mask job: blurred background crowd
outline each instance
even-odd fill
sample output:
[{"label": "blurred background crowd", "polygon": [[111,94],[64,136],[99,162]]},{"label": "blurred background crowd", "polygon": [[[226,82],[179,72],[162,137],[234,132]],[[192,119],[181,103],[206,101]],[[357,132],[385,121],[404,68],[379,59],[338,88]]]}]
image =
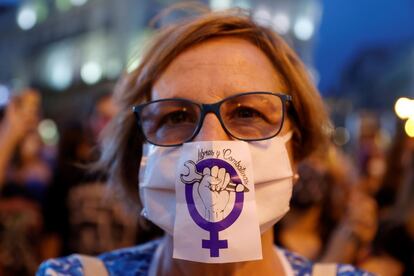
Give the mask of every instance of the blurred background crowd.
[{"label": "blurred background crowd", "polygon": [[[118,109],[112,91],[118,76],[136,68],[147,41],[159,27],[187,15],[174,12],[155,22],[151,21],[163,8],[180,1],[166,0],[0,0],[0,275],[33,275],[42,259],[75,253],[92,254],[141,243],[163,234],[150,223],[145,227],[139,225],[137,211],[127,209],[108,186],[104,172],[88,173],[87,166],[100,153],[97,144],[99,134]],[[414,275],[414,2],[410,0],[375,0],[355,1],[309,0],[199,0],[213,9],[236,7],[248,9],[259,23],[271,26],[298,52],[323,96],[332,118],[331,145],[325,152],[317,153],[299,165],[300,178],[294,189],[291,211],[275,228],[275,243],[317,261],[352,263],[367,270],[385,275]]]}]

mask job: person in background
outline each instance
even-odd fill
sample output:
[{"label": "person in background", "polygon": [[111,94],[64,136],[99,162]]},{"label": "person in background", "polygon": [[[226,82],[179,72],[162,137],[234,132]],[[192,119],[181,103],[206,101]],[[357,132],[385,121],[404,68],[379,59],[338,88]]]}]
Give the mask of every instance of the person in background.
[{"label": "person in background", "polygon": [[404,121],[397,120],[397,123],[395,136],[387,154],[385,173],[381,183],[375,195],[379,208],[379,227],[378,232],[373,242],[372,249],[369,256],[364,261],[361,266],[370,271],[380,274],[394,276],[406,276],[414,274],[414,138],[410,138],[404,131]]},{"label": "person in background", "polygon": [[17,148],[24,139],[27,134],[34,133],[36,130],[40,114],[40,96],[37,91],[29,89],[23,91],[20,95],[13,97],[5,108],[4,115],[1,122],[0,134],[0,138],[2,153],[0,157],[0,187],[4,187],[7,177],[8,169],[15,154]]},{"label": "person in background", "polygon": [[113,96],[109,93],[104,93],[106,94],[101,95],[96,99],[90,116],[88,120],[90,128],[92,132],[94,141],[97,142],[102,131],[110,120],[117,114],[118,110]]},{"label": "person in background", "polygon": [[31,197],[41,204],[44,200],[45,195],[51,180],[52,172],[50,165],[43,156],[44,144],[37,130],[28,133],[22,140],[20,144],[17,148],[15,156],[13,160],[13,165],[10,169],[8,177],[9,181],[15,183],[16,186],[23,187]]},{"label": "person in background", "polygon": [[42,156],[42,144],[37,129],[40,116],[40,95],[36,90],[26,89],[17,96],[13,97],[5,109],[4,116],[0,124],[0,147],[1,151],[0,158],[0,275],[33,275],[39,263],[44,257],[42,249],[43,227],[42,200],[50,180],[51,171],[49,166]]},{"label": "person in background", "polygon": [[381,217],[389,217],[389,213],[396,204],[401,204],[400,200],[404,198],[404,194],[407,196],[406,192],[409,186],[412,173],[412,166],[414,157],[414,139],[409,137],[404,130],[404,121],[398,120],[396,124],[396,132],[388,151],[385,161],[384,171],[381,183],[374,194],[381,212]]},{"label": "person in background", "polygon": [[58,157],[52,186],[48,193],[44,210],[46,221],[46,229],[49,237],[47,244],[49,256],[54,257],[78,252],[84,254],[98,254],[110,250],[133,245],[137,242],[147,241],[145,235],[138,231],[137,224],[137,218],[126,211],[121,200],[113,196],[108,189],[105,174],[89,173],[87,168],[89,164],[95,160],[97,153],[96,145],[99,134],[106,124],[118,111],[110,93],[98,96],[85,125],[80,122],[71,122],[62,127],[60,140],[58,148]]},{"label": "person in background", "polygon": [[381,130],[379,119],[375,114],[369,113],[362,113],[360,119],[359,130],[356,153],[356,167],[358,170],[358,180],[356,184],[360,190],[371,197],[374,197],[382,185],[386,167],[386,154],[387,140]]},{"label": "person in background", "polygon": [[315,154],[298,165],[299,179],[293,190],[291,205],[291,210],[277,227],[276,236],[277,243],[314,261],[331,262],[341,262],[358,264],[359,260],[366,254],[375,235],[377,227],[377,210],[374,200],[356,187],[356,173],[349,160],[332,144],[327,152]]}]

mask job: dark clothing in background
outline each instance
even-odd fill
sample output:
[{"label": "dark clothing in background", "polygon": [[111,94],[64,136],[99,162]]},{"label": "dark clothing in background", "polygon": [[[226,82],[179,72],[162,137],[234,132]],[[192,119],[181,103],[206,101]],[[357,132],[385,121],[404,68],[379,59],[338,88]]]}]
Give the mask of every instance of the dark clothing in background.
[{"label": "dark clothing in background", "polygon": [[57,171],[52,185],[47,196],[45,207],[45,224],[47,232],[58,234],[62,242],[62,250],[58,255],[66,255],[74,253],[89,254],[94,255],[119,248],[131,246],[148,240],[161,234],[160,230],[143,231],[138,226],[139,213],[132,213],[127,211],[122,200],[118,200],[109,189],[105,182],[100,180],[98,176],[86,173],[85,170],[74,165],[67,165],[63,170]]},{"label": "dark clothing in background", "polygon": [[7,182],[0,192],[0,275],[4,276],[11,275],[34,275],[40,261],[39,252],[41,244],[42,234],[43,218],[41,210],[41,202],[38,201],[37,194],[33,194],[31,190],[25,186],[15,183]]},{"label": "dark clothing in background", "polygon": [[57,234],[61,238],[62,244],[62,251],[59,255],[65,255],[73,253],[96,254],[106,251],[135,244],[137,231],[137,217],[132,216],[124,210],[121,202],[115,200],[108,191],[104,182],[100,181],[96,175],[89,175],[82,169],[75,166],[68,165],[65,169],[57,172],[52,185],[47,196],[45,207],[45,223],[47,232]]}]

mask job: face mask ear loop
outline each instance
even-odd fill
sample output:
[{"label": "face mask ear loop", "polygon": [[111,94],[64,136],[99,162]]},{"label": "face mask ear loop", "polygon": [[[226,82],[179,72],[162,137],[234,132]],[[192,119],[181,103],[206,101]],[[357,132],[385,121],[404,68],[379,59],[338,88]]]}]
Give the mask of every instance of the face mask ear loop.
[{"label": "face mask ear loop", "polygon": [[153,151],[153,145],[148,143],[144,143],[143,145],[142,152],[142,157],[148,157],[149,153],[149,152]]}]

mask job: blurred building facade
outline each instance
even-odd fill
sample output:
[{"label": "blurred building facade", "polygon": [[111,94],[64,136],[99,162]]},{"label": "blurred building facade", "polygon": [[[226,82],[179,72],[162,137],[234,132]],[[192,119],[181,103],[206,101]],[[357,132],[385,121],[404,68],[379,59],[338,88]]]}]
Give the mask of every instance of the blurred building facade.
[{"label": "blurred building facade", "polygon": [[[186,1],[168,0],[8,0],[2,0],[0,6],[0,105],[5,104],[10,91],[17,91],[24,86],[34,86],[40,89],[44,95],[45,116],[61,121],[70,116],[85,116],[88,112],[87,103],[104,91],[110,91],[115,81],[124,70],[130,71],[138,65],[141,52],[145,47],[145,43],[159,26],[175,20],[183,15],[173,13],[151,27],[149,22],[161,11],[172,4]],[[338,138],[337,145],[345,145],[350,141],[349,136],[355,137],[359,122],[359,115],[355,113],[361,110],[371,110],[378,114],[383,125],[391,132],[395,115],[391,108],[397,98],[404,95],[414,97],[414,37],[401,42],[366,46],[359,50],[345,65],[336,84],[321,90],[331,108],[333,121],[340,129],[333,135]],[[330,38],[319,39],[320,26],[324,24],[323,10],[326,5],[332,13],[332,4],[322,0],[200,0],[199,2],[216,10],[234,7],[249,9],[253,17],[260,23],[271,27],[285,38],[299,54],[309,69],[309,73],[317,86],[321,77],[317,69],[315,55],[320,41],[325,41]],[[358,12],[355,6],[351,11]],[[381,0],[376,7],[381,7]]]},{"label": "blurred building facade", "polygon": [[[45,107],[53,117],[58,111],[62,113],[62,108],[54,108],[57,102],[68,102],[67,94],[71,95],[72,102],[82,101],[83,95],[89,93],[97,93],[101,90],[110,89],[110,85],[125,70],[132,70],[139,62],[139,56],[145,46],[145,42],[160,24],[150,27],[149,22],[162,10],[172,4],[181,1],[155,0],[138,1],[130,0],[35,0],[15,1],[11,0],[2,3],[0,13],[0,59],[3,63],[0,67],[0,84],[12,91],[31,85],[39,88],[48,95],[45,99]],[[316,34],[321,14],[321,4],[319,0],[289,1],[285,0],[275,1],[223,0],[199,1],[213,9],[223,9],[231,7],[238,7],[250,9],[253,15],[260,23],[271,26],[288,40],[298,51],[308,65],[312,69],[313,43]],[[172,22],[180,15],[172,15]],[[105,82],[104,88],[98,88]],[[311,74],[316,70],[310,69]]]}]

